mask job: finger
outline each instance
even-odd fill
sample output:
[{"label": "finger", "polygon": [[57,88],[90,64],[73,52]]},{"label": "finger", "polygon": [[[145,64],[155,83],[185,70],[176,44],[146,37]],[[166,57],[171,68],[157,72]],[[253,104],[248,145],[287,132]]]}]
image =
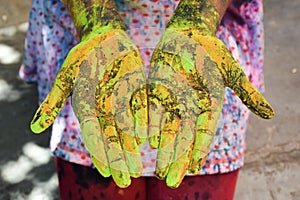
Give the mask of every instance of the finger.
[{"label": "finger", "polygon": [[[173,92],[163,85],[159,83],[153,83],[148,85],[149,97],[149,118],[150,128],[149,133],[150,131],[149,137],[150,146],[154,148],[157,148],[157,146],[161,140],[160,138],[159,140],[160,135],[158,130],[160,129],[161,125],[161,117],[163,114],[163,112],[169,112],[171,113],[178,118],[180,115],[180,110],[178,107],[178,103],[177,98]],[[175,131],[178,127],[176,126],[172,128]],[[171,120],[175,120],[175,117],[174,119]]]},{"label": "finger", "polygon": [[126,107],[129,107],[129,103],[127,99],[125,98],[118,98],[117,102],[112,104],[116,107],[114,116],[115,123],[114,127],[116,127],[118,136],[119,136],[121,148],[124,153],[125,159],[131,176],[135,177],[139,177],[141,175],[142,171],[142,165],[139,148],[137,141],[137,139],[134,133],[134,123],[133,118],[130,111],[131,110]]},{"label": "finger", "polygon": [[129,186],[131,182],[130,177],[129,171],[122,148],[120,143],[120,139],[118,133],[116,129],[116,126],[113,120],[110,116],[100,117],[100,122],[103,132],[103,137],[105,145],[105,148],[110,168],[112,176],[115,182],[119,187],[124,188]]},{"label": "finger", "polygon": [[199,174],[200,170],[206,159],[206,157],[210,149],[210,146],[213,140],[214,134],[209,128],[210,123],[211,119],[211,112],[209,111],[203,112],[205,113],[200,114],[197,120],[197,127],[194,144],[188,169],[190,174]]},{"label": "finger", "polygon": [[118,131],[120,135],[120,140],[123,150],[126,162],[129,170],[130,176],[134,177],[136,178],[141,176],[143,168],[140,154],[140,150],[137,142],[135,137],[133,137],[129,134],[120,130],[118,130]]},{"label": "finger", "polygon": [[173,113],[167,112],[164,116],[162,121],[160,135],[160,139],[158,147],[157,159],[156,164],[156,172],[155,170],[156,176],[160,179],[165,179],[169,170],[169,168],[174,152],[174,148],[176,135],[180,125],[180,119]]},{"label": "finger", "polygon": [[114,180],[118,186],[123,188],[129,186],[131,181],[128,167],[126,163],[125,156],[123,150],[121,146],[120,137],[117,130],[117,127],[113,113],[112,114],[114,104],[112,104],[112,95],[108,92],[113,90],[109,87],[102,86],[97,89],[100,90],[96,92],[97,96],[96,99],[97,107],[96,109],[100,124],[103,134],[103,138],[105,145],[105,149],[111,171],[112,176]]},{"label": "finger", "polygon": [[176,138],[176,142],[174,148],[174,153],[172,158],[172,162],[170,166],[169,171],[167,175],[166,182],[167,186],[171,187],[172,188],[177,188],[181,183],[185,175],[187,170],[192,150],[193,142],[194,142],[195,126],[195,121],[191,120],[192,119],[182,120],[182,124],[180,128]]},{"label": "finger", "polygon": [[272,107],[259,91],[250,83],[239,64],[235,61],[233,61],[231,65],[230,67],[229,65],[228,75],[229,79],[228,82],[228,86],[233,89],[245,105],[255,114],[263,118],[268,119],[272,118],[274,115],[274,111]]},{"label": "finger", "polygon": [[149,106],[148,110],[149,120],[149,138],[148,136],[149,143],[152,148],[158,148],[160,140],[160,129],[162,120],[163,112],[164,114],[164,109],[163,107],[158,100],[158,99],[151,97],[151,94],[149,97]]},{"label": "finger", "polygon": [[190,154],[191,151],[187,149],[177,160],[172,163],[170,167],[167,175],[166,182],[167,186],[171,188],[178,188],[182,181],[186,173],[188,167],[188,163]]},{"label": "finger", "polygon": [[96,158],[95,156],[91,155],[91,159],[94,165],[99,172],[102,176],[107,178],[107,177],[111,176],[111,171],[108,165],[108,163],[104,163]]},{"label": "finger", "polygon": [[[111,168],[111,171],[113,179],[117,186],[121,188],[128,188],[126,187],[130,186],[131,182],[130,175],[128,172],[123,172],[114,168]],[[115,164],[120,164],[116,162]]]},{"label": "finger", "polygon": [[135,133],[137,140],[138,144],[143,144],[145,143],[147,138],[148,124],[148,111],[147,92],[145,85],[144,87],[136,91],[133,95],[131,103],[131,107],[133,111],[133,115],[135,123]]},{"label": "finger", "polygon": [[83,121],[80,125],[84,141],[87,148],[91,156],[92,161],[95,166],[102,176],[107,177],[111,176],[111,172],[109,166],[105,149],[105,146],[103,142],[102,133],[98,120],[95,116],[94,118],[87,119]]},{"label": "finger", "polygon": [[[175,79],[172,76],[170,70],[170,66],[164,62],[164,58],[161,54],[160,49],[155,49],[151,59],[151,69],[149,73],[147,88],[148,98],[148,112],[149,120],[148,137],[149,143],[152,148],[158,148],[161,140],[160,130],[162,121],[162,117],[166,111],[166,100],[171,96],[172,92],[168,88],[174,88],[170,87],[167,88],[166,83],[170,85],[172,81],[176,83]],[[172,103],[171,101],[167,103]]]},{"label": "finger", "polygon": [[112,176],[115,182],[118,186],[123,188],[129,186],[131,181],[128,167],[126,163],[125,158],[120,142],[120,138],[118,133],[116,129],[116,126],[112,112],[112,103],[111,96],[107,98],[107,95],[100,92],[99,98],[97,98],[97,107],[96,111],[98,112],[98,116],[100,124],[103,134],[103,140],[105,144],[105,149],[107,156]]},{"label": "finger", "polygon": [[38,109],[36,113],[31,122],[31,130],[35,133],[40,133],[49,127],[53,122],[57,116],[60,112],[66,100],[70,95],[72,91],[72,86],[73,88],[75,78],[78,72],[78,65],[76,64],[70,68],[67,61],[62,67],[58,74],[56,78],[53,86],[50,92],[45,99]]}]

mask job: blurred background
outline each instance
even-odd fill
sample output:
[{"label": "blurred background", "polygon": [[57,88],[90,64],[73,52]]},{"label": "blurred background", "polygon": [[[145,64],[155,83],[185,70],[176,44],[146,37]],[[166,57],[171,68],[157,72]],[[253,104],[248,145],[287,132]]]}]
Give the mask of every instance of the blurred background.
[{"label": "blurred background", "polygon": [[[284,1],[280,0],[264,0],[265,20],[265,78],[266,90],[265,95],[276,111],[276,116],[271,120],[264,120],[252,115],[248,129],[246,159],[245,165],[240,171],[235,197],[236,200],[271,199],[300,199],[300,11],[300,0],[294,0]],[[41,135],[34,135],[29,129],[29,123],[37,107],[37,96],[36,85],[23,82],[18,77],[18,70],[21,62],[28,17],[31,0],[0,0],[0,129],[0,200],[13,199],[58,199],[57,180],[53,158],[48,148],[50,135],[49,131]]]}]

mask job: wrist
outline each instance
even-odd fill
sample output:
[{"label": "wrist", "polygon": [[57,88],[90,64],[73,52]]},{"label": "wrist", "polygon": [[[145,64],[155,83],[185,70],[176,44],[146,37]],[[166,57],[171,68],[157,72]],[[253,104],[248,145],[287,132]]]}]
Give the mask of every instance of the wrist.
[{"label": "wrist", "polygon": [[195,31],[203,35],[215,35],[221,20],[227,8],[231,1],[232,0],[181,0],[167,26],[170,29],[174,29],[185,32],[191,32],[189,31],[195,32]]},{"label": "wrist", "polygon": [[113,0],[105,0],[107,1],[101,0],[64,0],[63,2],[65,3],[72,18],[74,23],[75,27],[80,38],[82,40],[93,35],[97,35],[102,34],[109,31],[113,29],[120,29],[125,30],[125,25],[122,20],[120,16],[117,8]]}]

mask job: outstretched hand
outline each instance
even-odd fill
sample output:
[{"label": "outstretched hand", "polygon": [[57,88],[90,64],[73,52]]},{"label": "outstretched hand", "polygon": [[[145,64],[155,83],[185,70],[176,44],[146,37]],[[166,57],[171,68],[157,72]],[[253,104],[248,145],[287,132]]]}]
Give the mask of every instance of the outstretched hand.
[{"label": "outstretched hand", "polygon": [[145,76],[141,58],[137,48],[131,41],[127,35],[123,30],[114,30],[86,39],[82,41],[70,51],[56,78],[52,89],[37,111],[32,121],[31,126],[32,131],[36,133],[40,133],[50,126],[58,115],[66,100],[71,94],[72,98],[72,105],[81,127],[83,138],[95,166],[104,177],[112,176],[117,185],[121,187],[126,187],[130,185],[130,176],[135,177],[139,177],[142,172],[142,164],[138,145],[146,142],[147,130],[147,102],[145,84]]},{"label": "outstretched hand", "polygon": [[151,69],[149,76],[148,98],[149,104],[149,140],[151,147],[158,149],[156,172],[157,177],[161,179],[166,179],[167,186],[175,188],[179,186],[187,170],[193,174],[198,174],[201,168],[204,163],[214,137],[219,116],[222,109],[225,87],[229,87],[233,89],[246,106],[254,113],[264,118],[272,118],[274,114],[272,107],[258,91],[248,80],[241,67],[234,59],[222,41],[212,34],[204,34],[196,30],[182,31],[171,28],[167,29],[158,45],[156,47],[152,56]]}]

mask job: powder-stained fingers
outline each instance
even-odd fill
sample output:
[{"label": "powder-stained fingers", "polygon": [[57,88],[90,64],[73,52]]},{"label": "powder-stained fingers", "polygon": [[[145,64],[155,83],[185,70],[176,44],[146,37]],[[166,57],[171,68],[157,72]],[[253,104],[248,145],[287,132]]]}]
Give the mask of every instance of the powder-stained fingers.
[{"label": "powder-stained fingers", "polygon": [[167,186],[171,187],[172,188],[177,188],[181,183],[187,171],[190,158],[194,141],[195,133],[195,121],[193,118],[189,118],[181,121],[181,125],[175,140],[175,142],[173,154],[171,162],[167,176],[166,181]]},{"label": "powder-stained fingers", "polygon": [[156,172],[155,170],[156,176],[160,179],[165,179],[168,173],[170,165],[171,165],[174,152],[175,139],[179,129],[180,125],[180,120],[176,114],[172,112],[168,112],[164,115],[163,120],[163,122],[161,128],[160,135],[160,139],[158,149],[156,167]]},{"label": "powder-stained fingers", "polygon": [[139,89],[132,95],[131,104],[132,113],[134,118],[135,126],[134,130],[137,142],[140,146],[146,142],[148,133],[148,102],[146,84],[144,86]]},{"label": "powder-stained fingers", "polygon": [[149,104],[148,106],[149,124],[148,137],[149,143],[152,148],[157,148],[159,147],[160,139],[160,132],[162,120],[163,114],[164,116],[165,111],[164,107],[163,107],[157,98],[154,98],[149,95],[148,96],[148,100]]},{"label": "powder-stained fingers", "polygon": [[263,96],[250,82],[237,62],[233,60],[232,62],[229,70],[227,70],[229,79],[228,82],[228,86],[234,90],[237,95],[248,108],[255,114],[263,118],[268,119],[272,118],[274,115],[274,111],[271,105],[270,104]]},{"label": "powder-stained fingers", "polygon": [[207,155],[210,149],[210,146],[214,137],[215,133],[210,130],[209,128],[211,117],[211,111],[207,111],[199,115],[197,120],[197,124],[196,127],[197,127],[194,144],[190,161],[188,171],[189,169],[189,173],[195,174],[199,174],[199,173]]},{"label": "powder-stained fingers", "polygon": [[111,176],[111,172],[105,148],[105,145],[103,141],[103,137],[101,129],[97,118],[96,117],[84,120],[81,124],[81,128],[85,145],[87,148],[90,154],[93,163],[102,176],[107,177]]},{"label": "powder-stained fingers", "polygon": [[123,151],[120,139],[119,133],[118,133],[116,125],[111,115],[109,113],[105,116],[103,116],[99,117],[99,119],[101,126],[103,134],[103,140],[108,161],[113,179],[119,187],[124,188],[128,187],[131,183],[129,170],[128,166],[126,162],[126,158]]},{"label": "powder-stained fingers", "polygon": [[140,150],[136,139],[135,136],[132,136],[124,131],[118,130],[118,132],[120,136],[120,141],[123,151],[127,165],[130,175],[131,176],[135,178],[140,177],[142,173],[143,168],[142,163],[140,152]]},{"label": "powder-stained fingers", "polygon": [[79,66],[81,63],[76,62],[72,62],[73,58],[73,55],[67,57],[67,59],[64,63],[55,80],[52,88],[50,92],[42,103],[37,110],[35,115],[32,120],[30,125],[31,129],[34,133],[40,133],[48,128],[54,121],[60,112],[66,100],[71,94],[75,80],[79,70]]}]

